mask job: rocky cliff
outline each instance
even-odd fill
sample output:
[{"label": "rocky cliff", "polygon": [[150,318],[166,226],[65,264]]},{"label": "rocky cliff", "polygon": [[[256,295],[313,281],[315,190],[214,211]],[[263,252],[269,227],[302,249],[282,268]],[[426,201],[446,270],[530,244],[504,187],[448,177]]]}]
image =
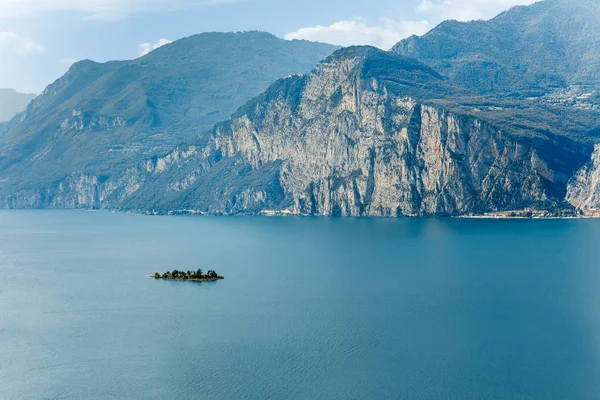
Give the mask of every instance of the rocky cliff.
[{"label": "rocky cliff", "polygon": [[594,153],[592,155],[590,162],[580,169],[570,181],[568,186],[568,190],[566,198],[572,205],[580,209],[587,210],[592,210],[600,209],[600,145],[596,145]]},{"label": "rocky cliff", "polygon": [[474,116],[447,111],[436,99],[461,93],[434,71],[419,62],[368,47],[354,47],[338,51],[307,75],[294,76],[278,81],[263,94],[248,103],[225,122],[172,152],[149,158],[135,166],[101,176],[77,173],[41,189],[26,189],[4,196],[0,207],[82,207],[164,212],[175,211],[228,214],[274,211],[293,214],[355,216],[450,215],[516,208],[539,202],[564,200],[568,179],[582,163],[586,153],[574,144],[572,148],[548,136],[540,136],[534,140],[516,135]]},{"label": "rocky cliff", "polygon": [[[241,155],[255,169],[281,160],[279,182],[287,198],[286,208],[293,213],[327,215],[449,215],[517,207],[538,201],[545,201],[564,193],[567,176],[563,171],[553,170],[532,145],[474,117],[448,112],[431,101],[437,95],[447,95],[449,90],[442,78],[431,70],[406,59],[389,56],[371,48],[354,48],[338,52],[308,76],[292,78],[282,83],[275,94],[263,96],[227,123],[217,127],[214,134],[215,146],[225,156]],[[384,64],[387,68],[373,68]],[[426,93],[430,101],[423,101]]]}]

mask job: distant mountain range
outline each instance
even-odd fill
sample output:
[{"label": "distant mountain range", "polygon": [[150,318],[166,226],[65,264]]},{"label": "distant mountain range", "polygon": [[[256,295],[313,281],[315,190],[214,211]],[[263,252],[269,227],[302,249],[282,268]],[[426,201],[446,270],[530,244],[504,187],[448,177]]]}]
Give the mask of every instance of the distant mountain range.
[{"label": "distant mountain range", "polygon": [[594,98],[598,99],[597,91],[600,87],[600,3],[596,0],[545,0],[532,5],[515,7],[488,21],[461,22],[453,21],[444,22],[422,37],[413,36],[402,41],[392,48],[393,52],[418,59],[451,79],[455,83],[476,93],[524,97],[539,96],[574,85],[595,89]]},{"label": "distant mountain range", "polygon": [[341,49],[326,44],[283,40],[261,32],[198,35],[169,44],[137,60],[99,64],[89,61],[78,63],[30,104],[25,113],[5,126],[0,139],[0,208],[80,208],[223,214],[251,214],[266,213],[345,216],[456,215],[534,206],[600,208],[600,147],[594,148],[600,137],[599,74],[600,48],[599,7],[595,1],[548,0],[528,7],[516,7],[491,20],[467,23],[445,22],[422,37],[412,37],[397,44],[390,53],[364,46]]},{"label": "distant mountain range", "polygon": [[9,121],[17,114],[25,110],[26,106],[37,96],[34,94],[29,94],[19,93],[12,89],[0,89],[0,123]]}]

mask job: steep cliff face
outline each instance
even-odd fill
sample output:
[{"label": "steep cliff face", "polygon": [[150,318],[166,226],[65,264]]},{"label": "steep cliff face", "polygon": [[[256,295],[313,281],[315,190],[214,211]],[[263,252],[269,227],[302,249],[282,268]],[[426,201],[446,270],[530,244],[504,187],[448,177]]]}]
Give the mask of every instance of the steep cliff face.
[{"label": "steep cliff face", "polygon": [[[229,119],[190,143],[164,155],[152,157],[131,168],[113,171],[104,175],[74,174],[38,191],[22,190],[5,197],[0,207],[82,207],[164,212],[175,211],[222,214],[256,213],[271,211],[294,214],[348,216],[452,215],[520,207],[538,202],[564,199],[568,179],[574,172],[579,154],[546,137],[533,140],[512,134],[475,117],[445,110],[436,100],[460,92],[434,71],[419,62],[366,47],[355,47],[338,51],[309,74],[290,77],[275,83],[264,94],[249,102]],[[556,163],[556,154],[565,162]]]},{"label": "steep cliff face", "polygon": [[[472,117],[457,115],[421,101],[411,95],[419,91],[418,82],[434,90],[444,85],[442,78],[428,70],[394,70],[407,76],[391,77],[386,73],[371,74],[369,60],[382,55],[374,49],[361,49],[355,53],[331,58],[309,76],[292,78],[282,83],[274,96],[264,96],[231,121],[215,129],[215,147],[226,156],[242,155],[254,169],[282,159],[280,182],[288,198],[287,210],[294,213],[328,215],[381,215],[385,216],[443,214],[456,214],[514,207],[532,202],[547,200],[566,186],[565,176],[550,169],[533,148],[505,134],[500,130]],[[395,63],[399,60],[391,58],[388,62]]]},{"label": "steep cliff face", "polygon": [[582,167],[569,182],[566,200],[579,209],[587,210],[594,209],[600,209],[600,144],[595,146],[594,152],[589,163]]}]

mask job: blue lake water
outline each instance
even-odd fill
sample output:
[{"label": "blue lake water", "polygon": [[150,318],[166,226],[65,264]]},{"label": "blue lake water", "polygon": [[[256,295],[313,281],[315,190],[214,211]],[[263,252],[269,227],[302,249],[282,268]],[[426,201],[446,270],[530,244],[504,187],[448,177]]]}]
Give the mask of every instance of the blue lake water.
[{"label": "blue lake water", "polygon": [[[67,211],[0,211],[0,399],[208,399],[212,400],[319,399],[597,399],[600,392],[600,220],[504,221],[440,219],[378,219],[166,217]],[[173,269],[215,269],[227,279],[214,283],[155,281],[146,274]]]}]

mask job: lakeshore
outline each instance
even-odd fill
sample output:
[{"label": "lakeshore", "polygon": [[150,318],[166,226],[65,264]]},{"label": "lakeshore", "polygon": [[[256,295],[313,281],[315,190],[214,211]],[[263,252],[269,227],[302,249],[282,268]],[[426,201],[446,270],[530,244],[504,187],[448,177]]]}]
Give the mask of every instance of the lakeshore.
[{"label": "lakeshore", "polygon": [[533,209],[528,208],[520,210],[513,210],[492,212],[481,214],[475,214],[463,215],[458,218],[486,219],[589,219],[600,218],[600,210],[570,210],[557,212],[553,212],[545,209]]}]

